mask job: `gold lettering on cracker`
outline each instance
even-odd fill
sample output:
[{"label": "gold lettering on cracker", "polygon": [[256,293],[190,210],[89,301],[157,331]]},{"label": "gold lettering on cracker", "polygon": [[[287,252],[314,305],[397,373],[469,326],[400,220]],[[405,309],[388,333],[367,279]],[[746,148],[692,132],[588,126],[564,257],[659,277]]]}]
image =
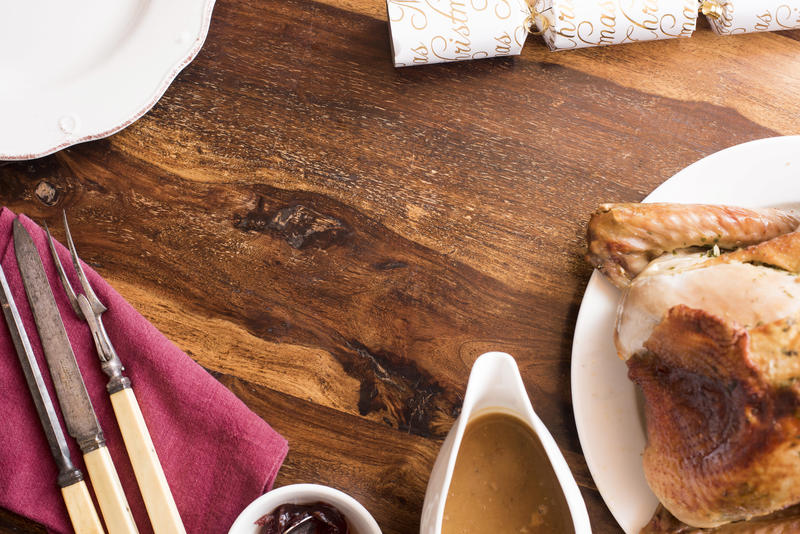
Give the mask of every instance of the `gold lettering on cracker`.
[{"label": "gold lettering on cracker", "polygon": [[421,3],[421,0],[388,0],[390,4],[399,8],[399,18],[390,19],[391,22],[398,22],[403,20],[407,13],[406,9],[410,10],[410,21],[413,28],[417,30],[421,30],[426,28],[428,23],[426,12],[416,5]]},{"label": "gold lettering on cracker", "polygon": [[681,31],[679,35],[681,37],[690,37],[696,28],[697,9],[695,1],[691,0],[686,4],[684,5],[683,12],[683,20]]},{"label": "gold lettering on cracker", "polygon": [[499,56],[510,55],[511,49],[512,39],[506,31],[501,35],[495,37],[495,55]]},{"label": "gold lettering on cracker", "polygon": [[578,25],[577,32],[577,36],[580,41],[591,45],[595,45],[598,43],[589,39],[594,32],[594,25],[589,21],[581,21]]},{"label": "gold lettering on cracker", "polygon": [[411,49],[414,54],[412,62],[415,64],[428,64],[428,48],[421,41],[418,46]]},{"label": "gold lettering on cracker", "polygon": [[521,24],[514,29],[514,41],[517,45],[521,47],[524,43],[527,38],[528,32],[527,28]]},{"label": "gold lettering on cracker", "polygon": [[[494,12],[497,17],[502,20],[508,19],[511,15],[511,7],[508,0],[500,0],[495,6]],[[504,9],[500,6],[505,6],[505,9]]]},{"label": "gold lettering on cracker", "polygon": [[755,23],[754,29],[757,31],[768,31],[772,20],[772,16],[768,10],[763,13],[755,17],[759,21]]},{"label": "gold lettering on cracker", "polygon": [[734,19],[734,11],[735,13],[734,3],[728,0],[725,0],[725,8],[726,12],[723,20],[727,23],[727,29],[728,33],[732,35],[744,33],[747,33],[747,29],[743,27],[733,27]]},{"label": "gold lettering on cracker", "polygon": [[576,17],[574,5],[572,0],[566,0],[559,5],[559,12],[557,18],[557,26],[556,34],[567,39],[572,46],[568,48],[573,48],[577,47],[577,42],[575,39],[577,36],[578,28],[575,21]]},{"label": "gold lettering on cracker", "polygon": [[616,4],[615,0],[604,0],[598,3],[601,10],[599,20],[600,24],[598,33],[595,37],[595,27],[590,21],[582,21],[578,27],[578,38],[584,43],[597,46],[607,46],[615,43],[616,27],[617,23],[616,14]]},{"label": "gold lettering on cracker", "polygon": [[[425,0],[429,7],[452,23],[449,36],[437,35],[431,39],[430,50],[437,58],[448,61],[455,61],[483,57],[488,57],[488,52],[473,50],[469,22],[469,15],[466,0],[450,0],[447,9],[441,8],[441,3],[437,8],[429,0]],[[470,0],[470,7],[475,8],[474,0]]]},{"label": "gold lettering on cracker", "polygon": [[675,16],[671,14],[667,14],[662,16],[659,22],[659,28],[662,34],[669,37],[676,37],[680,34],[675,32],[677,24],[677,20]]},{"label": "gold lettering on cracker", "polygon": [[724,35],[733,33],[732,29],[733,23],[734,8],[732,4],[726,2],[722,4],[722,12],[721,16],[711,20],[719,33]]},{"label": "gold lettering on cracker", "polygon": [[425,1],[432,10],[450,20],[452,24],[464,24],[468,22],[468,16],[465,3],[463,1],[451,0],[449,3],[449,12],[442,11],[442,10],[431,4],[430,0]]},{"label": "gold lettering on cracker", "polygon": [[775,17],[775,21],[781,29],[795,29],[800,28],[800,10],[796,9],[794,10],[799,12],[796,20],[792,20],[792,8],[788,5],[784,4],[776,8]]},{"label": "gold lettering on cracker", "polygon": [[[657,31],[659,27],[659,0],[630,0],[626,10],[625,1],[620,2],[620,10],[625,18],[637,27],[644,29],[653,33],[653,38],[657,38]],[[628,33],[629,37],[632,33],[629,29]]]},{"label": "gold lettering on cracker", "polygon": [[679,28],[679,23],[676,17],[672,14],[667,14],[662,17],[660,21],[660,30],[663,35],[670,37],[687,37],[691,35],[693,27],[693,21],[683,22]]},{"label": "gold lettering on cracker", "polygon": [[456,47],[456,53],[469,53],[471,50],[471,41],[469,38],[469,29],[465,24],[456,28],[452,28],[452,31],[456,33],[461,39],[455,41]]},{"label": "gold lettering on cracker", "polygon": [[616,28],[617,23],[616,16],[616,6],[614,0],[608,0],[599,4],[599,5],[603,11],[600,18],[601,25],[599,45],[607,45],[614,44],[615,40]]},{"label": "gold lettering on cracker", "polygon": [[463,48],[460,46],[456,46],[454,50],[448,56],[448,39],[440,34],[431,39],[430,49],[434,56],[445,61],[455,61],[471,59],[472,55],[471,49],[469,47]]}]

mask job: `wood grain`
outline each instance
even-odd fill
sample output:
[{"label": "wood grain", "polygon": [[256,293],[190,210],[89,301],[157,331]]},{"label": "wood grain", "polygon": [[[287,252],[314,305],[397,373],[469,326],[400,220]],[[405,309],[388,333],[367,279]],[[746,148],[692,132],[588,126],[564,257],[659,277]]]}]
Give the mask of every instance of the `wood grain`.
[{"label": "wood grain", "polygon": [[[369,508],[387,534],[416,532],[428,474],[442,440],[458,413],[471,362],[485,350],[505,350],[516,357],[535,408],[552,432],[583,489],[596,533],[620,532],[595,488],[583,459],[571,413],[569,367],[573,325],[590,270],[582,259],[586,219],[600,201],[637,201],[679,169],[715,151],[748,140],[798,132],[796,89],[800,72],[798,32],[719,38],[704,27],[690,40],[552,53],[532,37],[521,57],[395,70],[391,65],[383,1],[312,2],[304,0],[222,1],[217,2],[208,39],[200,54],[148,115],[110,139],[77,146],[43,159],[0,166],[0,200],[13,209],[59,226],[60,209],[67,209],[81,254],[155,325],[290,440],[290,452],[276,483],[321,482],[347,490]],[[0,516],[0,531],[29,528],[8,514]]]}]

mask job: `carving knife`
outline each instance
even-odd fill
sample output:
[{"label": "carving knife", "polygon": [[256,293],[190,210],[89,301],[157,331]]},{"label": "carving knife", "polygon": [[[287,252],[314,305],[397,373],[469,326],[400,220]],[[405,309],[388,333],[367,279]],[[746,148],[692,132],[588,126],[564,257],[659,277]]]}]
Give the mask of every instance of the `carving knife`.
[{"label": "carving knife", "polygon": [[39,254],[31,237],[17,218],[13,224],[13,236],[16,256],[28,300],[30,304],[67,429],[68,433],[76,439],[81,450],[98,503],[109,534],[138,534],[129,506],[83,381]]},{"label": "carving knife", "polygon": [[12,296],[4,271],[0,265],[0,304],[29,389],[52,454],[58,467],[58,482],[75,534],[104,534],[102,527],[81,471],[73,465],[67,443],[56,414],[54,405],[46,388],[28,337]]}]

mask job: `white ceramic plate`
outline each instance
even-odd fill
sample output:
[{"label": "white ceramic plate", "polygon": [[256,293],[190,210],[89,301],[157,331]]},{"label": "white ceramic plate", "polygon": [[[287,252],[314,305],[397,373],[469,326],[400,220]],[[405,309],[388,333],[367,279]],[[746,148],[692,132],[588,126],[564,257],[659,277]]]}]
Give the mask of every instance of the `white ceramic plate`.
[{"label": "white ceramic plate", "polygon": [[[627,534],[637,533],[650,519],[658,502],[646,483],[641,464],[641,455],[645,446],[645,432],[635,386],[627,379],[627,367],[617,356],[613,341],[613,331],[619,292],[596,271],[589,281],[578,316],[573,343],[571,372],[573,407],[579,437],[587,463],[599,491],[615,518]],[[754,141],[718,152],[686,168],[668,180],[646,197],[645,202],[706,203],[736,205],[746,207],[800,207],[800,135]]]},{"label": "white ceramic plate", "polygon": [[76,143],[106,137],[127,126],[147,112],[163,94],[173,79],[199,52],[208,31],[214,0],[82,0],[78,2],[65,2],[57,0],[0,0],[0,160],[29,159],[43,156]]}]

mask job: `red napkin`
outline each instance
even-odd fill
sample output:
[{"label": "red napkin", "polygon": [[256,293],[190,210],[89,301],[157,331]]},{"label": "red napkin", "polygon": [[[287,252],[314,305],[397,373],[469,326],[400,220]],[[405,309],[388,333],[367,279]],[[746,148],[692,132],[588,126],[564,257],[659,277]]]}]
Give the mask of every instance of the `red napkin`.
[{"label": "red napkin", "polygon": [[[231,393],[143,318],[93,270],[84,265],[89,282],[108,310],[103,316],[104,324],[130,379],[176,502],[188,533],[225,533],[246,505],[271,487],[288,449],[286,441]],[[73,531],[56,481],[57,469],[51,455],[4,320],[0,321],[0,506],[45,525],[51,532],[66,533]],[[24,215],[20,220],[32,236],[41,256],[88,391],[140,532],[151,533],[151,528],[105,388],[107,377],[102,373],[88,327],[75,315],[57,276],[43,230]],[[0,260],[53,400],[58,405],[15,258],[12,234],[13,213],[4,207],[0,213]],[[58,252],[75,288],[79,287],[66,249],[57,243]],[[89,482],[79,449],[72,438],[67,435],[73,460]]]}]

